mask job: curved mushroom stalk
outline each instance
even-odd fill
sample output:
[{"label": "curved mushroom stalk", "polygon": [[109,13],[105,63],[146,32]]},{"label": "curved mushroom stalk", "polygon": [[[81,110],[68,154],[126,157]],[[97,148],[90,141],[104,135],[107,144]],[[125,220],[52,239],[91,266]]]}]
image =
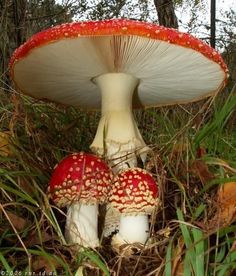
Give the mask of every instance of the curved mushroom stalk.
[{"label": "curved mushroom stalk", "polygon": [[100,155],[105,155],[108,159],[115,172],[130,167],[136,167],[137,163],[137,158],[138,154],[145,162],[146,154],[148,149],[138,129],[132,111],[132,99],[134,91],[139,82],[138,79],[129,74],[121,73],[107,73],[109,74],[104,74],[94,79],[94,81],[100,89],[102,98],[102,116],[100,120],[96,135],[93,142],[90,146],[92,150]]},{"label": "curved mushroom stalk", "polygon": [[97,217],[98,217],[98,205],[86,205],[78,203],[73,203],[68,207],[66,224],[65,231],[65,238],[69,244],[78,244],[82,246],[87,247],[95,248],[99,246],[98,231],[97,227],[98,223]]}]

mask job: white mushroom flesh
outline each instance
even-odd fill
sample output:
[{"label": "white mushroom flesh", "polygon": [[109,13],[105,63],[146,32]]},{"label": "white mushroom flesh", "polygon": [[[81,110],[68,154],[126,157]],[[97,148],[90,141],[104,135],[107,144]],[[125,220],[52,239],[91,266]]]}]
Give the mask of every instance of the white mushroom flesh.
[{"label": "white mushroom flesh", "polygon": [[132,112],[132,100],[134,91],[138,84],[138,79],[129,74],[121,73],[110,73],[108,74],[104,74],[98,77],[94,80],[97,85],[100,89],[102,98],[101,118],[99,124],[96,135],[92,144],[91,145],[91,149],[98,154],[106,156],[110,162],[115,172],[130,167],[137,167],[137,162],[136,155],[140,155],[140,156],[144,162],[148,149],[139,131]]},{"label": "white mushroom flesh", "polygon": [[73,203],[68,207],[66,224],[65,231],[65,235],[66,239],[69,244],[78,244],[82,246],[87,247],[94,248],[99,246],[99,242],[97,234],[98,233],[97,229],[98,221],[97,216],[98,218],[98,208],[97,204],[92,205],[88,205],[77,203]]}]

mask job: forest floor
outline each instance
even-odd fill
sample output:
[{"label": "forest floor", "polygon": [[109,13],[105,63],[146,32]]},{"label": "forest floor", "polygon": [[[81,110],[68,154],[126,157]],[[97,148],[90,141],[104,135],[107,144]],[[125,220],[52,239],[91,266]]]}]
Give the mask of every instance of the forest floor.
[{"label": "forest floor", "polygon": [[24,97],[9,88],[0,90],[0,115],[1,121],[0,146],[0,270],[9,273],[1,275],[73,275],[117,275],[125,276],[132,275],[148,276],[155,275],[218,275],[235,275],[236,267],[236,118],[236,86],[228,85],[225,90],[216,97],[186,106],[169,107],[135,112],[140,130],[146,142],[152,149],[144,168],[151,172],[159,184],[161,204],[150,218],[152,243],[128,257],[113,251],[110,242],[110,238],[103,238],[101,247],[96,250],[75,250],[64,243],[65,210],[60,210],[48,199],[47,188],[54,166],[65,156],[73,152],[83,151],[90,152],[89,146],[94,137],[100,114],[96,112],[85,113],[84,111],[73,108],[65,108]]}]

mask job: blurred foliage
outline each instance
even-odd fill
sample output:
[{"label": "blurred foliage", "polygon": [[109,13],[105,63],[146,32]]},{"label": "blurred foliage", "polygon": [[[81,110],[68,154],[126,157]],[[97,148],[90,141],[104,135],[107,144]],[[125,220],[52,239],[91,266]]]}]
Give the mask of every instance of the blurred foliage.
[{"label": "blurred foliage", "polygon": [[0,36],[0,72],[2,77],[2,81],[6,81],[7,79],[6,73],[8,68],[8,64],[9,58],[13,51],[15,49],[23,43],[28,38],[33,34],[47,28],[54,26],[54,25],[72,21],[73,15],[67,6],[63,6],[58,4],[53,0],[42,0],[38,1],[34,0],[0,0],[0,31],[1,29]]}]

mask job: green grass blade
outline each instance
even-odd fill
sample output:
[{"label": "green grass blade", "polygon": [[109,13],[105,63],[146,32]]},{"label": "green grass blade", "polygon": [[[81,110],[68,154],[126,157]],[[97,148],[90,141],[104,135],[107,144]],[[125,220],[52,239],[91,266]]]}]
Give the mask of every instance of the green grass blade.
[{"label": "green grass blade", "polygon": [[201,203],[196,209],[194,213],[193,214],[193,220],[195,220],[200,217],[200,216],[203,212],[205,210],[206,206],[205,204]]},{"label": "green grass blade", "polygon": [[171,275],[172,269],[172,240],[173,242],[172,238],[169,243],[167,248],[166,259],[165,268],[164,275],[167,276]]},{"label": "green grass blade", "polygon": [[230,95],[221,109],[216,111],[215,114],[215,118],[210,122],[206,124],[205,125],[196,135],[194,141],[195,149],[201,143],[203,139],[212,135],[217,129],[222,128],[228,119],[229,117],[236,107],[236,94],[235,96],[232,92],[231,97]]},{"label": "green grass blade", "polygon": [[44,211],[44,213],[48,220],[50,222],[57,234],[63,244],[67,244],[67,243],[61,230],[61,228],[54,213],[53,209],[49,203],[48,201],[47,205],[48,203],[48,209],[47,207]]},{"label": "green grass blade", "polygon": [[39,207],[38,203],[33,198],[27,194],[13,188],[4,184],[1,181],[0,184],[0,188],[1,188],[16,195],[29,202],[38,207]]},{"label": "green grass blade", "polygon": [[187,226],[183,223],[180,222],[184,222],[184,218],[181,210],[179,209],[177,209],[177,216],[180,223],[179,225],[183,236],[184,242],[186,246],[186,256],[188,256],[186,260],[187,263],[189,260],[189,264],[191,265],[194,272],[196,271],[196,253],[194,249],[193,240],[192,242],[191,234]]},{"label": "green grass blade", "polygon": [[190,257],[188,252],[186,252],[184,260],[184,276],[190,276],[192,275],[191,270],[192,272],[191,266],[191,262]]},{"label": "green grass blade", "polygon": [[204,261],[204,255],[205,249],[203,235],[202,231],[198,229],[193,228],[192,231],[193,236],[195,245],[196,259],[196,276],[203,276],[204,274],[204,266],[205,262]]},{"label": "green grass blade", "polygon": [[222,262],[225,256],[226,252],[226,245],[222,245],[224,246],[221,246],[220,250],[218,251],[216,255],[215,262],[218,263]]},{"label": "green grass blade", "polygon": [[53,261],[54,261],[60,265],[62,267],[63,267],[65,273],[67,273],[64,275],[71,275],[71,270],[69,266],[64,260],[59,257],[44,250],[45,249],[37,245],[37,249],[29,249],[29,252],[33,255],[37,256],[41,256],[45,258],[49,263],[50,267],[54,272],[53,276],[54,275],[59,275],[54,273],[57,273],[55,266],[53,263]]},{"label": "green grass blade", "polygon": [[110,273],[107,267],[107,266],[101,259],[97,253],[93,251],[88,249],[87,251],[87,249],[82,252],[80,252],[81,255],[88,258],[89,259],[96,265],[101,269],[104,274],[104,276],[110,276]]},{"label": "green grass blade", "polygon": [[[11,275],[12,275],[13,270],[11,268],[7,261],[1,252],[0,253],[0,262],[1,262],[3,266],[6,271],[5,273]],[[5,275],[4,273],[3,275]]]},{"label": "green grass blade", "polygon": [[228,256],[225,259],[222,264],[221,264],[216,268],[217,274],[217,276],[225,276],[227,272],[232,272],[235,268],[236,270],[236,251],[231,251],[233,252],[230,252]]}]

